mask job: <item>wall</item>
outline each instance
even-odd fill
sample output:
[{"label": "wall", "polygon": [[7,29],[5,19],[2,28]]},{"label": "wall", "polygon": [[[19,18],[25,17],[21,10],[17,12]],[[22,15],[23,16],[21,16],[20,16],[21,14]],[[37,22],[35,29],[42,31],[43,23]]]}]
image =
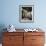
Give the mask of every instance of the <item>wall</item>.
[{"label": "wall", "polygon": [[[46,1],[44,1],[42,0],[42,3],[41,0],[37,0],[39,1],[35,0],[0,0],[0,6],[1,4],[0,8],[1,6],[0,10],[1,14],[0,15],[0,26],[1,24],[6,26],[10,24],[12,24],[17,28],[27,28],[31,27],[29,28],[34,27],[39,27],[39,25],[42,27],[46,28],[46,20],[45,22],[46,18],[46,5],[45,7]],[[34,23],[20,23],[19,20],[19,5],[32,5],[33,3],[34,7]]]},{"label": "wall", "polygon": [[[46,5],[46,0],[0,0],[0,32],[2,28],[6,27],[10,24],[12,24],[16,27],[14,28],[21,28],[19,29],[28,28],[34,28],[38,27],[42,28],[46,33],[46,7],[45,3]],[[19,5],[30,5],[33,4],[34,6],[34,23],[20,23],[19,20]]]}]

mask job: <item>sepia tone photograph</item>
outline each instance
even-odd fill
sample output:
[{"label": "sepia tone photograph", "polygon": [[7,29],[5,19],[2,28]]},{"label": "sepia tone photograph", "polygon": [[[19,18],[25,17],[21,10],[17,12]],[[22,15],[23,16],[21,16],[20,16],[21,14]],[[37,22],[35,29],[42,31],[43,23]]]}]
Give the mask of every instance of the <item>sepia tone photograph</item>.
[{"label": "sepia tone photograph", "polygon": [[33,7],[35,6],[31,5],[20,5],[20,22],[33,22],[34,14],[34,8]]}]

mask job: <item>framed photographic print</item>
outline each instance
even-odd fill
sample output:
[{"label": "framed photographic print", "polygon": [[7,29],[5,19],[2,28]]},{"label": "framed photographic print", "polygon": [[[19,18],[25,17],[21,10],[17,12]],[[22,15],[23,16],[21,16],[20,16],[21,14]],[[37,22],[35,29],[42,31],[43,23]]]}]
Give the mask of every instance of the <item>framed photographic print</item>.
[{"label": "framed photographic print", "polygon": [[27,23],[35,21],[34,20],[34,5],[20,5],[19,8],[19,21],[22,22],[23,22]]}]

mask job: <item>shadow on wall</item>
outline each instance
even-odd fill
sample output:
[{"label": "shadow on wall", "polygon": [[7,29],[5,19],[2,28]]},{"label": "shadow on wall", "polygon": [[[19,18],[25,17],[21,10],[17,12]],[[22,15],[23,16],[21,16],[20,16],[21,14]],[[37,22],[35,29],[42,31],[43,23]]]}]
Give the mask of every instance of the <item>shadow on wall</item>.
[{"label": "shadow on wall", "polygon": [[0,43],[2,43],[2,40],[3,32],[7,31],[3,29],[6,28],[4,24],[0,24]]}]

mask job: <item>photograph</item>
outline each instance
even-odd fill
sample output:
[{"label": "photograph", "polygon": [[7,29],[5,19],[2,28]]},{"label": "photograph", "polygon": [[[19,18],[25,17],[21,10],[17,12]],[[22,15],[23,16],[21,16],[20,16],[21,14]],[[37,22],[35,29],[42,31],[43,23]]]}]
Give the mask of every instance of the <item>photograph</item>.
[{"label": "photograph", "polygon": [[20,8],[19,7],[20,11],[19,9],[20,14],[19,12],[20,18],[19,17],[20,21],[21,22],[33,22],[34,16],[34,8],[33,7],[35,6],[31,5],[21,5],[19,6]]}]

